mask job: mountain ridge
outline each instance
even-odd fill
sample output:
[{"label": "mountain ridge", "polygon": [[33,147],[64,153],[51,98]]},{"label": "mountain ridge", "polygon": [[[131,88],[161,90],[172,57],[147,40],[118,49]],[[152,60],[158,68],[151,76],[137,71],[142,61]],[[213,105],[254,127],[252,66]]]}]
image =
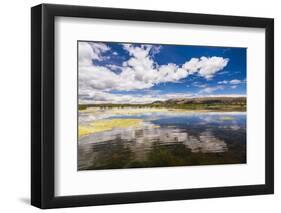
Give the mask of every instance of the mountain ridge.
[{"label": "mountain ridge", "polygon": [[156,105],[159,104],[246,104],[246,97],[196,97],[194,98],[175,98],[169,99],[165,101],[155,101],[150,104]]}]

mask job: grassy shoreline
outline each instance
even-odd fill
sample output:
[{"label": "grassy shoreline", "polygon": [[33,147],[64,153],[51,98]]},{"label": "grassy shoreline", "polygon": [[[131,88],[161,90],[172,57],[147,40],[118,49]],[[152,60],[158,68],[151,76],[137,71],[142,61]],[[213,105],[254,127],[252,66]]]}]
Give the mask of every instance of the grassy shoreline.
[{"label": "grassy shoreline", "polygon": [[246,104],[194,104],[181,104],[161,105],[154,105],[150,104],[142,105],[135,105],[123,104],[125,105],[117,104],[102,104],[104,105],[98,104],[93,104],[89,105],[79,105],[78,109],[81,111],[88,110],[86,109],[92,108],[105,109],[103,110],[110,109],[124,109],[128,108],[143,109],[148,109],[146,108],[155,109],[161,109],[180,110],[201,111],[207,111],[205,112],[212,111],[223,111],[227,112],[234,111],[238,111],[245,112],[246,110]]},{"label": "grassy shoreline", "polygon": [[91,107],[96,107],[102,109],[121,108],[119,109],[126,108],[136,108],[141,109],[146,108],[163,109],[161,108],[170,109],[195,110],[219,111],[246,111],[246,97],[199,97],[197,98],[183,98],[171,99],[164,101],[156,101],[151,103],[139,104],[134,104],[130,103],[124,104],[111,103],[97,104],[79,104],[79,110],[85,110]]}]

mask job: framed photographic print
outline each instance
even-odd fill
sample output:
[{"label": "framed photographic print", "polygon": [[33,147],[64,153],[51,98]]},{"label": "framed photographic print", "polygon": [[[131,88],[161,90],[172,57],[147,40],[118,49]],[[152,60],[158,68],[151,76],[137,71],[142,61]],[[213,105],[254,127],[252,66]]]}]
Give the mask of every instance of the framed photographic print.
[{"label": "framed photographic print", "polygon": [[273,194],[274,187],[274,20],[269,18],[261,18],[122,9],[121,9],[43,4],[31,8],[31,59],[32,127],[31,154],[31,204],[41,208],[52,208],[189,199],[268,194]]}]

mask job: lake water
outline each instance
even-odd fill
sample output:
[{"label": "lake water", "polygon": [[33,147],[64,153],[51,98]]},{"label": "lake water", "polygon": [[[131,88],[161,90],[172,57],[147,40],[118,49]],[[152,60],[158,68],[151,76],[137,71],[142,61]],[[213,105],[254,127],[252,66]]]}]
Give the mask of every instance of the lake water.
[{"label": "lake water", "polygon": [[84,135],[80,135],[78,142],[78,170],[114,169],[127,168],[161,167],[176,166],[187,166],[246,163],[246,112],[194,112],[171,110],[142,110],[134,112],[130,109],[114,110],[101,109],[93,111],[79,111],[79,127],[85,125],[91,125],[91,123],[99,122],[99,129]]}]

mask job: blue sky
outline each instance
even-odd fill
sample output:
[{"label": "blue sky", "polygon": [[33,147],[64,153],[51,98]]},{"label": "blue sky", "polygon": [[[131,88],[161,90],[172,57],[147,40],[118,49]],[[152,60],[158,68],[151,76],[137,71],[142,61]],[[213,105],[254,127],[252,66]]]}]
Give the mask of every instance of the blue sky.
[{"label": "blue sky", "polygon": [[84,103],[147,103],[159,100],[165,100],[173,98],[181,98],[211,96],[246,96],[246,48],[217,47],[203,46],[161,45],[102,42],[94,42],[78,41],[78,54],[79,94],[79,102]]}]

